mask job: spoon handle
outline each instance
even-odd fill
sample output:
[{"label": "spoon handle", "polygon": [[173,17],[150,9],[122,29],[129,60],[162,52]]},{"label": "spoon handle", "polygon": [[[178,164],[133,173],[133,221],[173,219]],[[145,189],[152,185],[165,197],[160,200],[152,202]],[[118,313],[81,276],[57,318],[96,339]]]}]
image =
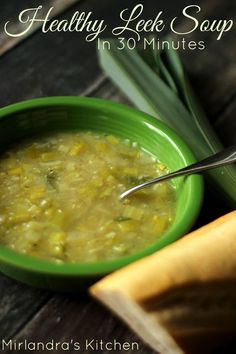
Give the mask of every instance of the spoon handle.
[{"label": "spoon handle", "polygon": [[120,195],[120,199],[122,199],[134,192],[150,185],[180,176],[193,174],[202,172],[211,169],[215,168],[236,162],[236,143],[234,145],[215,154],[210,156],[205,159],[183,168],[179,170],[159,177],[145,182],[130,189],[126,191]]}]

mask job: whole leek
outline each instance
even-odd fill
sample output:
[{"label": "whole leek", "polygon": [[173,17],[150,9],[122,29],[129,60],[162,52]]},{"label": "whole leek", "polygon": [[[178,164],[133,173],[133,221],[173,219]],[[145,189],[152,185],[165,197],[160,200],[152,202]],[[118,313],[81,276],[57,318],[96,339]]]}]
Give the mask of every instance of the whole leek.
[{"label": "whole leek", "polygon": [[[163,121],[173,128],[185,141],[190,147],[199,161],[204,158],[223,149],[223,147],[207,119],[191,88],[178,55],[174,50],[168,49],[161,52],[150,48],[147,50],[132,50],[125,48],[121,50],[117,49],[119,43],[114,39],[110,39],[110,48],[106,50],[106,47],[98,52],[101,66],[105,72],[120,89],[127,95],[134,105],[143,111]],[[217,189],[233,207],[236,207],[236,166],[227,166],[210,171],[208,174]]]}]

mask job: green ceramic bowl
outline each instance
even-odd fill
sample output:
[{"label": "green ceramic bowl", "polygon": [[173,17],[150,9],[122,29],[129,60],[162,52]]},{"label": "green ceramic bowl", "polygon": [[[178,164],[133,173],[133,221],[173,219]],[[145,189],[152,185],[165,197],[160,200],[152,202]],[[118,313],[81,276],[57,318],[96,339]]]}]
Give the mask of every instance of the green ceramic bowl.
[{"label": "green ceramic bowl", "polygon": [[[100,99],[71,97],[54,97],[31,100],[11,105],[0,110],[0,142],[1,146],[34,134],[56,130],[69,130],[74,129],[107,132],[122,138],[128,138],[139,143],[144,149],[157,156],[159,160],[171,170],[175,170],[195,162],[195,158],[184,142],[168,127],[154,118],[129,107]],[[193,224],[198,214],[201,205],[203,193],[203,182],[200,176],[195,175],[185,178],[178,178],[172,181],[176,185],[177,197],[177,208],[175,221],[165,234],[152,245],[140,252],[116,260],[96,263],[72,264],[60,265],[27,257],[0,246],[0,268],[2,272],[16,279],[31,285],[48,289],[60,291],[74,291],[83,288],[98,278],[104,275],[152,253],[175,241],[189,230]]]}]

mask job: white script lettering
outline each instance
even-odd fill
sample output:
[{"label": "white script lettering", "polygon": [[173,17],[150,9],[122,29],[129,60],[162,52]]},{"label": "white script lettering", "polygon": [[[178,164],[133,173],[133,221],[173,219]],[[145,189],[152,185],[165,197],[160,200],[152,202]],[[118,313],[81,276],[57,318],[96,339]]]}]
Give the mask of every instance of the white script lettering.
[{"label": "white script lettering", "polygon": [[143,31],[146,32],[161,32],[164,28],[165,27],[164,22],[160,18],[163,12],[161,11],[159,12],[154,20],[148,19],[150,20],[145,21],[144,19],[140,19],[132,29],[132,23],[139,18],[142,13],[143,13],[144,7],[142,4],[137,4],[133,9],[130,14],[126,17],[127,12],[129,12],[129,9],[127,8],[121,11],[120,16],[120,17],[125,23],[125,25],[116,27],[111,31],[115,35],[119,35],[125,32],[125,31],[132,32],[136,35],[138,40],[141,38],[139,33]]},{"label": "white script lettering", "polygon": [[72,31],[81,32],[87,32],[86,40],[89,42],[94,40],[108,27],[104,24],[104,20],[94,20],[90,19],[92,15],[92,11],[88,13],[76,11],[70,20],[63,20],[59,21],[58,19],[51,20],[50,16],[52,13],[54,8],[52,6],[45,15],[41,17],[39,15],[40,10],[43,10],[41,5],[36,8],[32,8],[24,10],[19,14],[18,19],[21,24],[26,24],[27,26],[24,30],[18,33],[11,33],[8,28],[10,21],[6,22],[4,28],[6,34],[12,37],[18,37],[22,36],[26,34],[30,31],[35,23],[42,23],[42,33],[53,32],[74,32]]},{"label": "white script lettering", "polygon": [[190,20],[190,28],[189,30],[184,32],[185,31],[179,32],[181,31],[176,30],[176,21],[179,17],[175,17],[171,22],[170,27],[173,32],[179,35],[185,35],[194,32],[198,27],[201,32],[205,32],[209,31],[212,32],[216,32],[218,33],[217,40],[220,40],[225,32],[229,31],[233,26],[233,20],[214,20],[210,21],[208,20],[204,20],[201,22],[195,17],[190,15],[188,12],[189,8],[190,9],[196,8],[196,13],[199,13],[201,11],[201,7],[197,5],[189,5],[183,9],[182,13],[184,17]]}]

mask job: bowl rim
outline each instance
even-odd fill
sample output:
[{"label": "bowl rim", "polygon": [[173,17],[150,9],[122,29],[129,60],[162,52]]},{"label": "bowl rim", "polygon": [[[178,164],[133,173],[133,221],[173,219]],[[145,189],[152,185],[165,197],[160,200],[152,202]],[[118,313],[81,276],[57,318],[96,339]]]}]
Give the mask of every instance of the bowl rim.
[{"label": "bowl rim", "polygon": [[[187,202],[189,209],[187,214],[187,207],[181,219],[176,222],[176,226],[171,233],[166,232],[163,238],[158,239],[157,242],[140,251],[133,254],[110,261],[93,262],[72,264],[68,263],[59,264],[30,257],[13,251],[0,244],[0,269],[2,264],[23,270],[47,275],[60,276],[78,276],[83,277],[101,275],[109,273],[113,271],[151,254],[170,244],[182,236],[185,232],[191,228],[199,213],[202,204],[204,188],[202,175],[193,175],[188,178],[191,183],[191,192]],[[60,106],[72,106],[102,109],[131,116],[135,116],[135,119],[144,120],[151,124],[169,139],[174,142],[177,147],[181,152],[186,164],[195,162],[196,159],[190,149],[179,135],[162,122],[148,114],[136,109],[123,104],[99,98],[71,96],[53,96],[51,97],[36,98],[8,105],[0,109],[0,125],[2,119],[15,113],[36,108]]]}]

